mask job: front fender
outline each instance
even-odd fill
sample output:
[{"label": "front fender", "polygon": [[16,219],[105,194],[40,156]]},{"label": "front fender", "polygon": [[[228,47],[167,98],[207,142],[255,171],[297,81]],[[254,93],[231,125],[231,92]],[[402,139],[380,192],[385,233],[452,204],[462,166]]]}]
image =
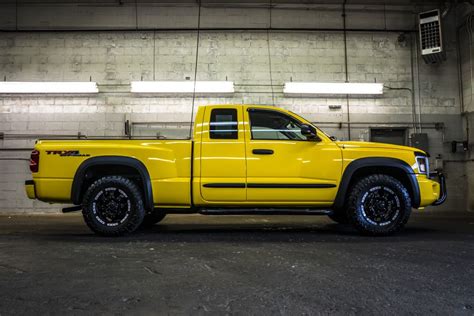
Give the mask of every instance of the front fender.
[{"label": "front fender", "polygon": [[[344,205],[350,186],[355,180],[354,176],[359,172],[365,168],[389,168],[394,171],[401,172],[407,180],[407,188],[412,198],[412,206],[417,209],[420,205],[420,190],[416,176],[411,167],[404,161],[396,158],[380,157],[371,157],[367,158],[361,158],[353,161],[345,168],[333,206],[334,209],[342,209]],[[380,172],[383,173],[382,169]]]}]

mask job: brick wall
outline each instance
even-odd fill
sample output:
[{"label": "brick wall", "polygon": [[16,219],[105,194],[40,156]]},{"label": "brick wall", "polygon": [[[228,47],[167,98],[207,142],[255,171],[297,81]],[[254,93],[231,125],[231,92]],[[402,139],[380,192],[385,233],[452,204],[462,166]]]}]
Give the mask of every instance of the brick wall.
[{"label": "brick wall", "polygon": [[[11,80],[60,81],[75,80],[86,81],[91,79],[100,83],[100,94],[93,96],[5,96],[0,99],[0,131],[8,134],[85,134],[91,136],[123,136],[125,120],[155,123],[147,127],[135,127],[135,135],[152,135],[163,130],[172,135],[186,136],[192,101],[190,97],[162,97],[130,95],[128,83],[133,80],[183,80],[194,75],[196,32],[133,31],[121,32],[96,32],[52,32],[0,33],[0,74]],[[343,36],[341,32],[294,32],[228,31],[201,31],[197,80],[228,80],[236,83],[236,92],[233,97],[213,98],[197,98],[196,105],[212,103],[237,103],[272,104],[272,90],[269,84],[273,83],[275,103],[317,122],[330,133],[342,139],[348,139],[346,98],[289,98],[283,96],[281,84],[288,81],[344,81],[345,73]],[[414,88],[416,114],[414,118],[411,92],[406,90],[387,90],[382,97],[349,99],[352,139],[369,140],[369,127],[384,126],[409,127],[409,133],[414,132],[413,123],[421,117],[423,131],[429,134],[430,150],[433,157],[441,154],[444,159],[456,160],[460,156],[449,154],[449,140],[462,138],[456,50],[452,37],[448,44],[448,61],[438,66],[424,65],[416,56],[416,48],[411,34],[406,34],[406,41],[400,42],[398,32],[350,32],[347,39],[349,80],[361,82],[381,82],[393,88]],[[5,212],[58,211],[59,206],[29,201],[24,197],[22,181],[29,177],[25,161],[0,160],[0,208]],[[466,169],[448,161],[445,165],[449,179],[450,199],[444,209],[464,209]],[[373,24],[368,24],[366,15],[354,10],[351,26],[380,27],[380,12],[373,12]],[[33,140],[7,138],[0,142],[0,148],[27,148],[32,146]],[[207,11],[207,23],[224,23],[226,14],[216,9]],[[406,13],[403,19],[388,19],[389,26],[407,27],[412,24],[412,13]],[[0,158],[27,158],[27,151],[0,151]],[[296,13],[289,11],[286,20],[281,10],[273,16],[274,23],[290,25],[289,19]],[[152,12],[141,11],[140,20],[150,24]],[[241,11],[231,11],[232,18],[225,25],[235,24]],[[308,23],[317,11],[311,11],[308,17],[300,19],[296,24]],[[436,122],[444,123],[445,128],[439,131],[433,127]],[[254,19],[268,10],[252,12]],[[320,11],[320,15],[330,15],[337,11]],[[341,109],[331,110],[329,105],[341,105]],[[190,8],[182,12],[192,13]]]}]

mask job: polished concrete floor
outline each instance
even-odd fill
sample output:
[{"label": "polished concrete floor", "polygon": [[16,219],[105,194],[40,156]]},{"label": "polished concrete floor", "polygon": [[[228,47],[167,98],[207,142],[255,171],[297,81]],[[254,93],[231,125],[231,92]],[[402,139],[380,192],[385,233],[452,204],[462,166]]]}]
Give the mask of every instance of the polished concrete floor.
[{"label": "polished concrete floor", "polygon": [[404,232],[391,237],[361,237],[349,227],[335,224],[325,217],[291,216],[232,216],[172,215],[156,226],[127,237],[109,238],[95,236],[85,227],[79,214],[54,216],[0,216],[0,315],[39,314],[207,314],[283,314],[287,315],[310,314],[417,314],[474,315],[474,214],[463,213],[441,214],[432,213],[414,214]]}]

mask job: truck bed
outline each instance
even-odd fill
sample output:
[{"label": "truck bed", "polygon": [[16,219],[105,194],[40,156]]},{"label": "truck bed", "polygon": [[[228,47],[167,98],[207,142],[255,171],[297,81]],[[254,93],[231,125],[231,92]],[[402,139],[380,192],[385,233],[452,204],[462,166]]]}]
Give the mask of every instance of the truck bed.
[{"label": "truck bed", "polygon": [[191,155],[192,140],[117,140],[105,139],[103,140],[38,140],[34,149],[39,151],[40,158],[39,171],[33,175],[36,191],[36,197],[41,200],[45,200],[49,202],[57,202],[70,203],[73,183],[76,172],[86,160],[99,156],[104,160],[108,156],[121,157],[135,159],[145,165],[151,179],[153,194],[153,201],[159,201],[160,206],[190,206],[190,195]]}]

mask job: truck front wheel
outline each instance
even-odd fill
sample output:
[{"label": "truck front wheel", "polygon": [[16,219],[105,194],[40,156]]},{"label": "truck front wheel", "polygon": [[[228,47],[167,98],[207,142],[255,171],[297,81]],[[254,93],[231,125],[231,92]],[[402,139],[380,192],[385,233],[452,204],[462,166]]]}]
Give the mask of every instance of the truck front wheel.
[{"label": "truck front wheel", "polygon": [[347,213],[350,220],[357,230],[365,234],[374,235],[388,235],[396,232],[402,229],[407,222],[411,212],[411,199],[408,191],[400,181],[391,176],[382,174],[375,174],[360,179],[351,189],[347,205]]},{"label": "truck front wheel", "polygon": [[92,231],[98,234],[106,236],[118,236],[133,232],[138,228],[144,219],[145,213],[141,191],[137,185],[131,180],[121,176],[106,176],[95,181],[87,190],[84,196],[83,203],[83,216],[86,223]]}]

